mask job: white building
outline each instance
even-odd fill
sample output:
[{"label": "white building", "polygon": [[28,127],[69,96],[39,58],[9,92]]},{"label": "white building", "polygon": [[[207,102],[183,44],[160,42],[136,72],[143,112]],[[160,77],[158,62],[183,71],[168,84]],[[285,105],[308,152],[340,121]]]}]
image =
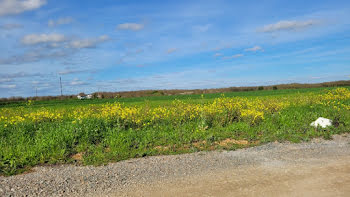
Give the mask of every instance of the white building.
[{"label": "white building", "polygon": [[77,95],[77,98],[81,100],[90,99],[92,99],[93,96],[90,94],[89,95],[83,96]]}]

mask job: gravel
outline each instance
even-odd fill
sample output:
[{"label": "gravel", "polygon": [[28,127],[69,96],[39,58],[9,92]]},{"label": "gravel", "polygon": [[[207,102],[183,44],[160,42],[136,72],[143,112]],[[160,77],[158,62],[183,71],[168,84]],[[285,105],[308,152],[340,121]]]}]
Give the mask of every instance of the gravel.
[{"label": "gravel", "polygon": [[265,145],[233,151],[222,151],[200,152],[180,155],[160,156],[155,156],[128,160],[97,167],[91,166],[60,165],[52,166],[43,166],[35,167],[32,172],[9,177],[0,177],[0,196],[110,196],[113,194],[123,195],[141,185],[145,185],[156,182],[160,182],[172,179],[188,177],[194,176],[208,172],[212,173],[219,170],[234,168],[240,168],[246,166],[265,165],[277,168],[282,167],[286,164],[301,164],[305,165],[315,162],[321,162],[346,156],[350,156],[350,134],[332,136],[334,140],[315,139],[311,142],[295,144],[291,143],[270,143]]}]

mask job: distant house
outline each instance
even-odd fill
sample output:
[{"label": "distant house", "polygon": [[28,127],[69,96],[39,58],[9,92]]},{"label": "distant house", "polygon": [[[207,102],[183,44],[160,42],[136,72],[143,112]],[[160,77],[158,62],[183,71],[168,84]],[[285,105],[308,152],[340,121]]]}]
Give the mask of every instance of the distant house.
[{"label": "distant house", "polygon": [[87,99],[86,98],[86,96],[82,96],[78,95],[77,98],[81,100]]},{"label": "distant house", "polygon": [[83,94],[85,93],[79,93],[81,94],[77,95],[77,97],[79,100],[92,99],[93,97],[91,94],[87,95]]}]

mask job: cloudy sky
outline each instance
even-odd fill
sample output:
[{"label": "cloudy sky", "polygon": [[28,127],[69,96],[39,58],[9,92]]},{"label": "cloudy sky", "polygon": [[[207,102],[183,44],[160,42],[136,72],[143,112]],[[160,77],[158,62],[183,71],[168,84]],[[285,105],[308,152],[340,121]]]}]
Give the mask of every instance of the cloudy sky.
[{"label": "cloudy sky", "polygon": [[234,86],[244,86],[299,82],[311,83],[316,82],[350,79],[350,0],[338,1],[260,0],[255,1],[207,0],[202,1],[190,0],[165,1],[149,0],[145,1],[103,0],[0,0],[0,97],[21,96],[34,96],[36,88],[39,95],[59,95],[59,76],[62,80],[64,94],[88,93],[99,91],[118,91],[148,89],[171,89],[216,88]]}]

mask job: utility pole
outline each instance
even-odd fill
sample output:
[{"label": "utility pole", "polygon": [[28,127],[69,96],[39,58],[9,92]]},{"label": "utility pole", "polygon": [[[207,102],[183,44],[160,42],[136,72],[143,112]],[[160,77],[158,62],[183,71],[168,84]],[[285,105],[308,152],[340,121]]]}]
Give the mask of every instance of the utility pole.
[{"label": "utility pole", "polygon": [[61,96],[63,96],[62,89],[61,76],[60,77],[60,84]]}]

